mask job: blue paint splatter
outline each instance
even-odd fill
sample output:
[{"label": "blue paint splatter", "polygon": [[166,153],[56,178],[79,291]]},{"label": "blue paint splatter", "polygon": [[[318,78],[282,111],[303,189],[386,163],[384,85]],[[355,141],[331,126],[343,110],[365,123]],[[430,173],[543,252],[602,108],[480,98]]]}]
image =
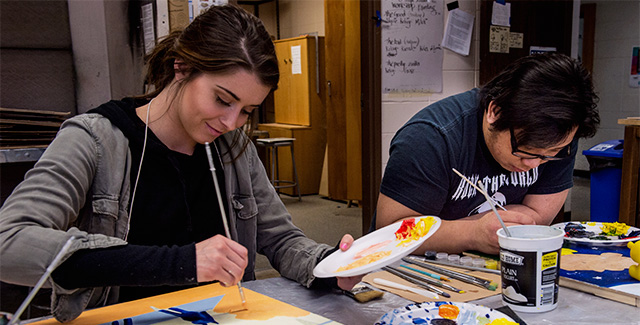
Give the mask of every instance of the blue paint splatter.
[{"label": "blue paint splatter", "polygon": [[428,320],[427,320],[423,318],[414,318],[413,320],[413,324],[428,324]]}]

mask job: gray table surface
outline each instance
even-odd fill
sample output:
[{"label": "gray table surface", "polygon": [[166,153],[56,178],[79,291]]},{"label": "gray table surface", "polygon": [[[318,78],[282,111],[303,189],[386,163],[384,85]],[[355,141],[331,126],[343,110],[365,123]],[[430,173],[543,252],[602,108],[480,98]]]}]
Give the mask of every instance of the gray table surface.
[{"label": "gray table surface", "polygon": [[[352,325],[365,324],[373,324],[388,311],[414,303],[399,296],[386,292],[382,298],[365,303],[360,303],[336,291],[329,291],[309,290],[295,282],[281,277],[247,282],[243,282],[244,287],[254,291],[344,324]],[[518,316],[530,325],[537,324],[640,324],[640,308],[638,308],[567,288],[561,287],[559,293],[559,300],[558,307],[554,310],[542,313],[527,313],[517,312]],[[500,294],[474,301],[474,303],[493,308],[504,307]]]}]

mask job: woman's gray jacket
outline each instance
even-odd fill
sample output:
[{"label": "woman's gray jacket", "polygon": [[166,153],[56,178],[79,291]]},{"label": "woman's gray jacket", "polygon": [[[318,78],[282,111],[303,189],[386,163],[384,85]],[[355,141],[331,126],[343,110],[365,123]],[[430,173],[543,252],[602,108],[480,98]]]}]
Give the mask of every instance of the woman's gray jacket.
[{"label": "woman's gray jacket", "polygon": [[[64,122],[57,136],[21,184],[17,186],[0,211],[0,281],[32,287],[41,276],[68,238],[75,236],[70,250],[62,261],[78,250],[100,248],[126,244],[130,221],[128,212],[131,192],[130,175],[132,160],[127,139],[120,130],[100,114],[91,113],[76,116]],[[301,230],[292,224],[291,217],[268,179],[264,168],[252,143],[234,162],[224,165],[229,224],[232,237],[248,249],[249,262],[242,280],[253,280],[256,253],[263,253],[281,274],[308,287],[314,279],[312,271],[318,261],[332,247],[309,240]],[[52,288],[52,312],[55,318],[63,322],[76,318],[87,308],[97,307],[117,302],[118,287],[65,290],[49,278],[44,287]],[[222,153],[227,151],[236,130],[219,137],[215,142]],[[233,148],[232,152],[237,155],[239,148]]]}]

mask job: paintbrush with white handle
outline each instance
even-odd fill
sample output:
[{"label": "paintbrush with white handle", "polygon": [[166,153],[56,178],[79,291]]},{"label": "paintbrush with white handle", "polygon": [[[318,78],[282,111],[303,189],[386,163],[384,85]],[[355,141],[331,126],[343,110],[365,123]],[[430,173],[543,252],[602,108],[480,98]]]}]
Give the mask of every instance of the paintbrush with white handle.
[{"label": "paintbrush with white handle", "polygon": [[[224,228],[225,232],[227,238],[233,240],[230,233],[229,228],[227,221],[227,218],[222,199],[217,177],[216,174],[216,170],[213,162],[212,155],[209,142],[205,142],[205,148],[215,188],[219,207]],[[245,305],[246,301],[242,286],[240,280],[237,285],[242,303]],[[227,270],[232,276],[232,274]]]},{"label": "paintbrush with white handle", "polygon": [[[465,181],[468,183],[478,191],[482,194],[486,196],[488,195],[485,191],[476,185],[470,180],[465,176],[454,168],[452,168],[453,171]],[[493,201],[493,203],[502,209],[502,210],[507,211],[502,205],[497,202]]]},{"label": "paintbrush with white handle", "polygon": [[67,253],[71,246],[75,237],[71,236],[65,243],[61,249],[47,268],[44,273],[30,292],[26,298],[22,303],[12,318],[8,325],[19,324],[19,319],[22,314],[26,309],[45,282],[60,263],[65,254]]},{"label": "paintbrush with white handle", "polygon": [[498,213],[495,207],[497,205],[505,211],[508,211],[503,206],[493,200],[488,194],[479,180],[477,186],[466,177],[454,168],[451,169],[464,180],[467,182],[480,192],[485,197],[491,208],[497,217],[507,237],[511,237],[510,233],[503,221],[501,217]]},{"label": "paintbrush with white handle", "polygon": [[495,207],[496,203],[488,194],[484,188],[482,184],[482,182],[478,181],[478,186],[483,190],[482,192],[490,206],[493,211],[497,217],[507,237],[511,237],[511,235],[508,229],[504,223],[496,208]]},{"label": "paintbrush with white handle", "polygon": [[435,293],[427,290],[414,288],[398,283],[380,278],[373,278],[373,282],[380,285],[411,292],[426,297],[435,299],[439,299],[439,296]]}]

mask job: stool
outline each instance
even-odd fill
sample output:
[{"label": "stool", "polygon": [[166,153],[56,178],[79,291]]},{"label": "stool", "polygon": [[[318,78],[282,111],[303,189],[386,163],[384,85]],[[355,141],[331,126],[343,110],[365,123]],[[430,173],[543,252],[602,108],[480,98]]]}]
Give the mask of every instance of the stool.
[{"label": "stool", "polygon": [[[301,200],[300,190],[298,177],[295,160],[293,143],[296,138],[285,138],[282,137],[278,138],[260,138],[255,140],[257,144],[266,148],[271,164],[271,169],[270,180],[275,189],[279,193],[278,189],[282,188],[295,187],[296,189],[299,201]],[[279,180],[279,170],[277,169],[278,161],[278,147],[290,147],[291,152],[294,180]],[[287,184],[285,185],[279,185],[281,184]]]}]

